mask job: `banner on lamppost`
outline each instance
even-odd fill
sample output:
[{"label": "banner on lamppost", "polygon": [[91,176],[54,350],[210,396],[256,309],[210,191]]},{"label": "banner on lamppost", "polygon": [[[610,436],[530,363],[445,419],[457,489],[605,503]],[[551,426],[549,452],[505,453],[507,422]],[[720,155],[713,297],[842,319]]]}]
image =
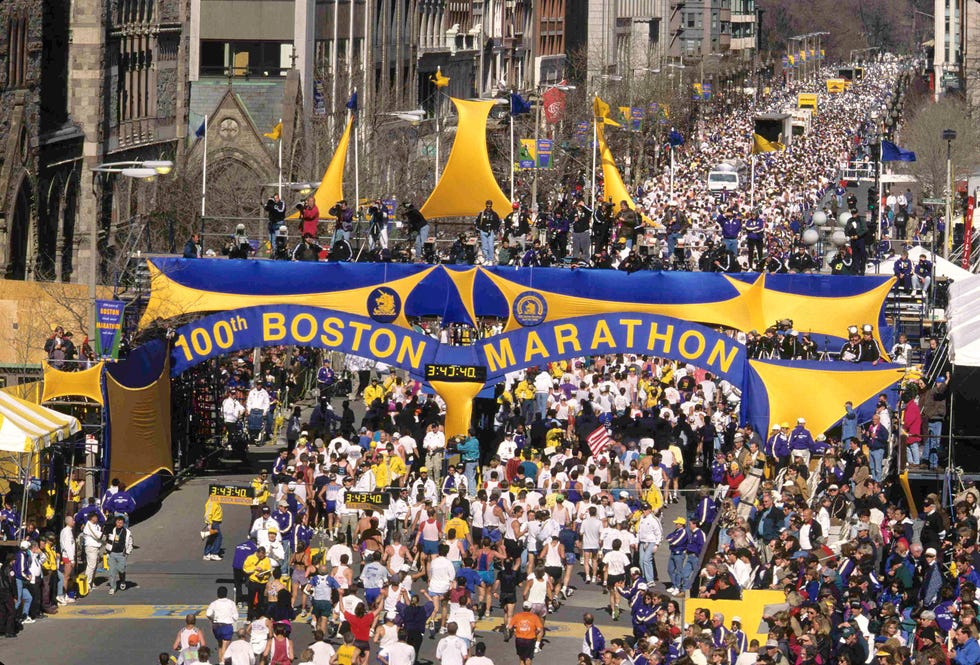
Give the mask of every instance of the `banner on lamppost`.
[{"label": "banner on lamppost", "polygon": [[964,221],[963,252],[962,256],[961,267],[966,270],[970,270],[972,249],[973,220],[975,205],[975,196],[969,196],[968,199],[966,214],[964,216]]},{"label": "banner on lamppost", "polygon": [[96,311],[95,324],[96,328],[95,341],[95,351],[98,358],[114,360],[118,359],[119,346],[121,341],[122,323],[123,314],[126,303],[121,301],[109,300],[95,300]]},{"label": "banner on lamppost", "polygon": [[552,164],[553,146],[553,141],[550,139],[538,139],[536,153],[536,167],[540,169],[546,169],[551,168]]}]

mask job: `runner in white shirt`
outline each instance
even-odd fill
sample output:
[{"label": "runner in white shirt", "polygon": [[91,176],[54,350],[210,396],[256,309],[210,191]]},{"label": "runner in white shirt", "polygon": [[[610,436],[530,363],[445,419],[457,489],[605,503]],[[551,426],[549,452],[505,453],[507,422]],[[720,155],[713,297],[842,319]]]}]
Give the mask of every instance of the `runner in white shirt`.
[{"label": "runner in white shirt", "polygon": [[624,586],[626,567],[629,563],[629,557],[620,550],[622,544],[618,538],[611,544],[613,549],[605,554],[602,559],[604,566],[604,581],[609,593],[609,607],[614,621],[618,620],[619,614],[618,604],[619,600],[619,592]]},{"label": "runner in white shirt", "polygon": [[425,594],[429,600],[433,602],[434,608],[430,624],[434,618],[444,629],[448,607],[448,600],[447,595],[456,577],[456,570],[453,564],[446,556],[448,552],[448,546],[444,544],[439,544],[439,554],[430,560],[428,566],[428,574],[429,584]]}]

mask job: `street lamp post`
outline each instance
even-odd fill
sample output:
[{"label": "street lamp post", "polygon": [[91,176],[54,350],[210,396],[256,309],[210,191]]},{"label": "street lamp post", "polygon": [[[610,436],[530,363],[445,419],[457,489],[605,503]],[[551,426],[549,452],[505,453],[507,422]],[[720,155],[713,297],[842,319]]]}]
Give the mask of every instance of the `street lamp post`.
[{"label": "street lamp post", "polygon": [[945,259],[949,257],[950,236],[952,223],[953,203],[953,177],[951,153],[951,145],[957,136],[957,131],[950,129],[943,129],[940,137],[947,143],[947,156],[946,195],[945,218],[943,246],[943,255]]},{"label": "street lamp post", "polygon": [[[148,160],[144,161],[130,161],[103,163],[91,169],[93,173],[93,188],[96,182],[103,183],[112,174],[118,174],[130,178],[152,181],[159,175],[165,175],[171,172],[174,165],[172,161],[166,160]],[[98,234],[99,220],[97,214],[96,219],[92,220],[90,260],[88,286],[90,305],[88,324],[88,333],[94,340],[96,315],[97,284],[99,264]]]}]

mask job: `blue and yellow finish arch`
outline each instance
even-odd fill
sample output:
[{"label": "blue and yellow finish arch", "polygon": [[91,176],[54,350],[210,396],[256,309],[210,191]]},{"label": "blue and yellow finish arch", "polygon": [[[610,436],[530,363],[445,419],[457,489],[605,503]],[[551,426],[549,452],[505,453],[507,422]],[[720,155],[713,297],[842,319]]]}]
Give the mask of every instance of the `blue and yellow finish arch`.
[{"label": "blue and yellow finish arch", "polygon": [[[164,259],[151,261],[152,292],[142,324],[193,314],[207,315],[178,329],[170,358],[174,375],[208,358],[242,348],[283,344],[310,345],[377,359],[426,381],[425,367],[481,367],[481,385],[498,381],[509,372],[574,356],[631,352],[664,357],[708,369],[743,391],[743,418],[764,430],[772,423],[805,417],[811,430],[824,431],[839,419],[845,400],[858,405],[900,379],[900,367],[748,360],[744,345],[710,326],[745,331],[762,328],[779,318],[793,318],[796,329],[838,340],[850,324],[873,322],[880,337],[883,303],[892,278],[661,272],[622,273],[617,271],[426,266],[401,264],[314,264],[261,261]],[[504,321],[504,332],[468,347],[450,347],[412,329],[412,322],[420,317],[440,317],[442,321],[473,324],[485,316]],[[429,380],[451,404],[468,410],[476,384]],[[802,385],[820,399],[799,399]],[[465,423],[468,418],[452,417],[452,422]]]}]

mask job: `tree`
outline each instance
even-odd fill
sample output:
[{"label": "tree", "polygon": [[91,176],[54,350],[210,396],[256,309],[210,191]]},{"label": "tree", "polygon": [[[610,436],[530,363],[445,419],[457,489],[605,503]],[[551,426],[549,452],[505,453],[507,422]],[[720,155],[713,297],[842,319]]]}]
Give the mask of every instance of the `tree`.
[{"label": "tree", "polygon": [[941,136],[944,129],[951,129],[957,131],[957,138],[951,143],[954,178],[971,173],[980,161],[980,155],[976,147],[980,134],[973,125],[969,115],[969,110],[964,101],[958,98],[945,97],[938,103],[925,105],[919,108],[901,131],[897,142],[904,148],[911,149],[916,153],[917,161],[908,164],[908,170],[918,178],[926,194],[941,197],[945,191],[947,147]]}]

